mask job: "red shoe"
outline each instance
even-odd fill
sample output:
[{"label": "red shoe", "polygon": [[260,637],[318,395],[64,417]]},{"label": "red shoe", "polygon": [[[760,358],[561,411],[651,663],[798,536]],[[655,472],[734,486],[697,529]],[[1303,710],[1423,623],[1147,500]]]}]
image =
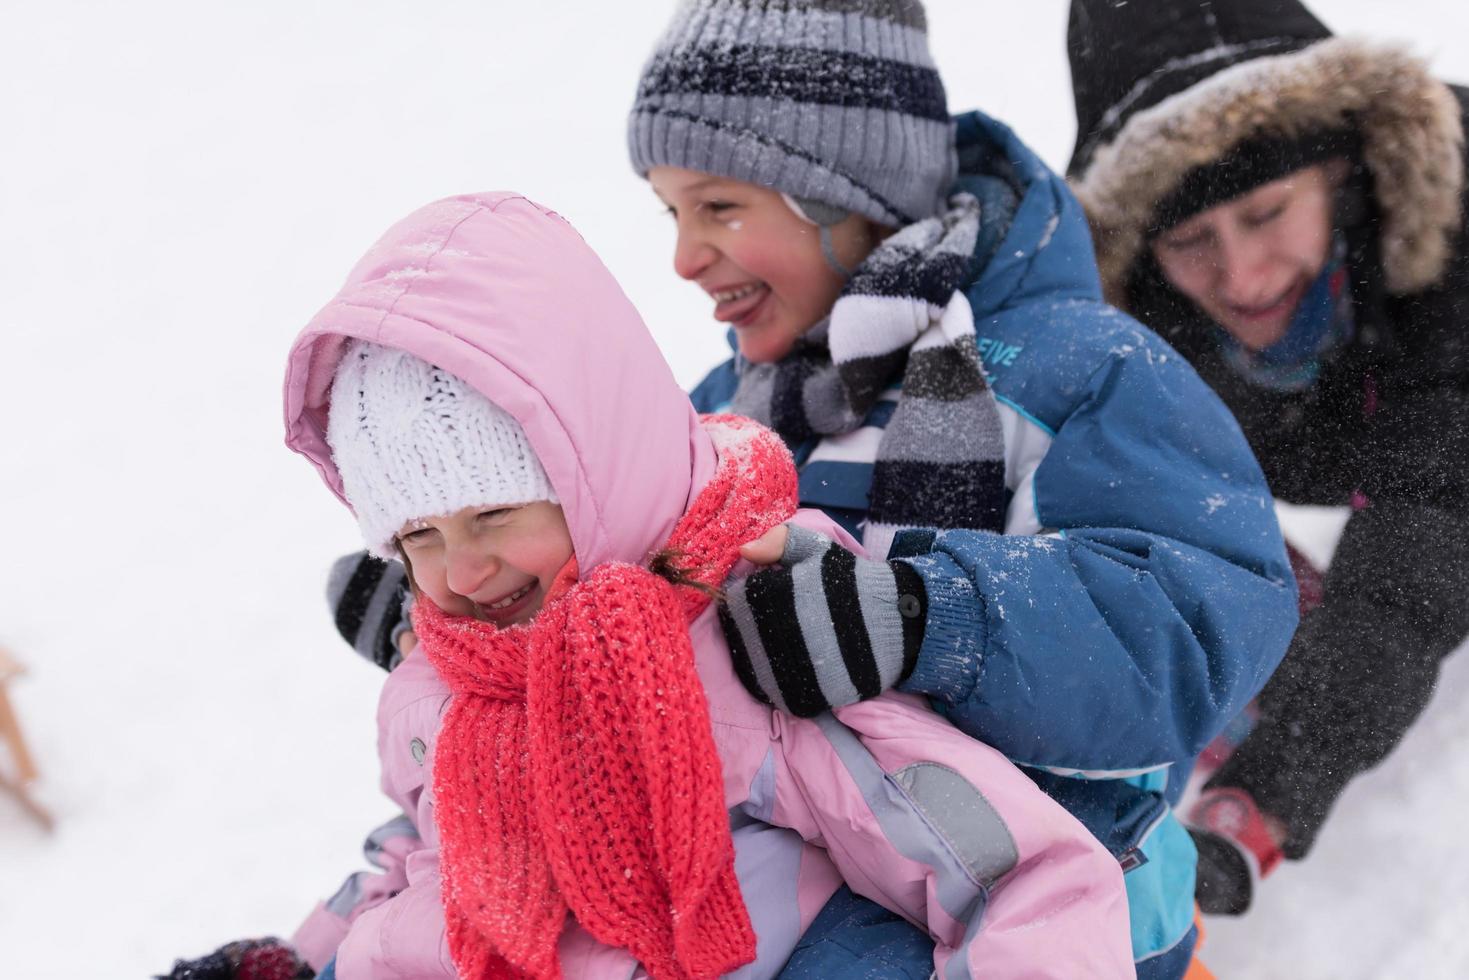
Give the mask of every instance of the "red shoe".
[{"label": "red shoe", "polygon": [[1195,844],[1198,857],[1195,882],[1195,900],[1203,912],[1216,915],[1241,915],[1250,908],[1256,884],[1279,864],[1282,854],[1267,819],[1246,791],[1236,788],[1217,788],[1205,791],[1185,817],[1185,824]]},{"label": "red shoe", "polygon": [[1235,787],[1220,787],[1205,791],[1190,810],[1184,822],[1189,825],[1224,838],[1239,847],[1259,878],[1267,877],[1283,859],[1283,854],[1264,816],[1248,792]]}]

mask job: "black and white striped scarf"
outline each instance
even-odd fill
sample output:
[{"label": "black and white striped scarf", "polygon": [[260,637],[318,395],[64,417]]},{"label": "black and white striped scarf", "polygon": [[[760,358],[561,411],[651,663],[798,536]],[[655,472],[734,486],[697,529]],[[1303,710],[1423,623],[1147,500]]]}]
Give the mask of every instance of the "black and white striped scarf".
[{"label": "black and white striped scarf", "polygon": [[730,408],[774,428],[790,444],[847,433],[860,426],[884,389],[901,377],[901,397],[878,445],[872,473],[863,543],[874,557],[884,557],[896,532],[910,527],[1004,529],[1004,442],[998,410],[982,369],[971,309],[962,289],[968,278],[980,222],[979,202],[968,193],[952,196],[946,213],[904,227],[878,245],[851,277],[827,320],[815,327],[779,362],[757,365],[738,358],[739,382]]}]

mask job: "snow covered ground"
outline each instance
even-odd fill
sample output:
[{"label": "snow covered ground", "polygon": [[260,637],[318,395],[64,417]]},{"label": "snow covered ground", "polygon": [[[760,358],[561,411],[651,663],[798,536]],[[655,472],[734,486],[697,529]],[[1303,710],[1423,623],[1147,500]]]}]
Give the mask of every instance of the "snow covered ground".
[{"label": "snow covered ground", "polygon": [[[239,935],[286,932],[359,861],[360,837],[390,811],[375,789],[372,709],[381,674],[352,656],[333,634],[320,592],[330,558],[355,545],[352,522],[304,463],[282,448],[278,385],[288,343],[377,234],[414,206],[457,191],[518,188],[565,213],[603,256],[647,318],[685,383],[721,357],[722,340],[699,293],[670,274],[671,227],[625,160],[622,127],[640,65],[672,2],[261,2],[252,4],[52,1],[7,5],[0,43],[0,326],[5,356],[0,391],[0,640],[33,668],[14,690],[61,827],[45,837],[0,798],[0,978],[137,978]],[[1207,957],[1222,977],[1454,977],[1469,974],[1469,866],[1460,822],[1469,800],[1469,658],[1458,656],[1419,728],[1383,768],[1353,786],[1311,862],[1282,870],[1247,919],[1211,923]],[[955,110],[978,105],[1014,124],[1055,166],[1064,164],[1074,130],[1063,45],[1064,1],[931,0],[934,45]],[[1319,0],[1316,10],[1338,30],[1414,40],[1446,76],[1469,80],[1469,7],[1451,0]],[[1310,513],[1293,518],[1312,547],[1329,548],[1331,519]]]}]

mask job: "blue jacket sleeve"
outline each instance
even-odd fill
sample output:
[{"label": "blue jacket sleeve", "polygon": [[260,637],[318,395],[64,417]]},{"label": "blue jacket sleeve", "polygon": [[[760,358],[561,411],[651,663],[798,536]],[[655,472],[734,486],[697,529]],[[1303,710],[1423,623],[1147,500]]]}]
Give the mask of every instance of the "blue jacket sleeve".
[{"label": "blue jacket sleeve", "polygon": [[[1068,774],[1114,777],[1190,759],[1258,692],[1282,656],[1297,624],[1295,589],[1266,482],[1234,419],[1182,358],[1155,336],[1139,329],[1133,343],[1111,346],[1094,369],[1068,379],[1065,362],[1018,380],[1017,395],[1041,385],[1051,394],[1033,399],[1042,416],[1028,415],[1053,438],[1035,473],[1035,511],[1046,535],[1022,536],[973,531],[940,532],[924,555],[908,559],[925,581],[929,618],[917,666],[902,687],[932,696],[958,726],[1024,764]],[[1006,377],[999,375],[995,388],[1004,400]]]},{"label": "blue jacket sleeve", "polygon": [[690,399],[696,411],[707,414],[727,411],[738,384],[738,376],[735,370],[734,362],[732,358],[722,363],[708,373],[702,381],[690,391]]}]

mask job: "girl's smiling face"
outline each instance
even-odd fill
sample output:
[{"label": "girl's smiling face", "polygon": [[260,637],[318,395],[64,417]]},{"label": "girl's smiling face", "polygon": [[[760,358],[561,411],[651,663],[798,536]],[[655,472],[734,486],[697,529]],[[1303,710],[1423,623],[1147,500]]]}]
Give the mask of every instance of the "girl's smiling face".
[{"label": "girl's smiling face", "polygon": [[[765,187],[675,167],[659,166],[648,171],[649,182],[678,224],[673,266],[678,276],[697,283],[714,301],[714,318],[734,327],[741,354],[753,363],[780,361],[791,349],[797,339],[829,314],[846,281],[823,256],[819,228],[797,215],[780,193]],[[882,230],[867,218],[853,214],[831,228],[833,250],[842,267],[854,269],[880,240]]]},{"label": "girl's smiling face", "polygon": [[397,535],[398,546],[410,568],[415,586],[448,614],[473,616],[501,627],[527,622],[538,613],[557,574],[574,555],[571,537],[561,506],[544,501],[516,505],[468,507],[448,516],[423,518],[404,526]]}]

